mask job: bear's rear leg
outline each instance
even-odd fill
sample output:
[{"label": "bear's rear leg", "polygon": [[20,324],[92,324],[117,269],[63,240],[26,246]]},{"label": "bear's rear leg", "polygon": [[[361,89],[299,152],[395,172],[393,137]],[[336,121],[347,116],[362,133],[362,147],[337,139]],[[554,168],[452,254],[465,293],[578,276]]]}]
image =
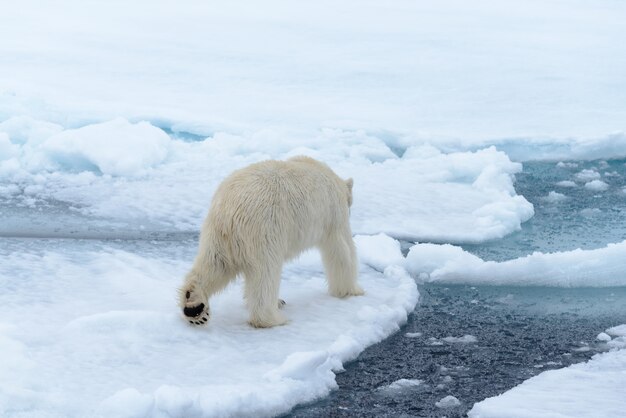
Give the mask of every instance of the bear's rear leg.
[{"label": "bear's rear leg", "polygon": [[344,232],[343,234],[337,233],[331,235],[325,242],[320,245],[320,249],[329,287],[329,293],[333,296],[341,298],[352,296],[364,295],[364,292],[357,282],[357,276],[358,270],[356,252],[350,232]]},{"label": "bear's rear leg", "polygon": [[267,328],[285,324],[287,320],[279,310],[285,302],[278,298],[280,284],[282,265],[278,268],[269,268],[264,271],[252,270],[244,272],[245,280],[245,297],[250,314],[249,323],[253,326],[259,328]]}]

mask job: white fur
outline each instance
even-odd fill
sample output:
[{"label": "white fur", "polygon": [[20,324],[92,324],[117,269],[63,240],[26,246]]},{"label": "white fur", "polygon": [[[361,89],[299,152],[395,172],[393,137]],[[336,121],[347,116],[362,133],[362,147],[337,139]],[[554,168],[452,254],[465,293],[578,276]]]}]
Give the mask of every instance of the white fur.
[{"label": "white fur", "polygon": [[193,308],[205,304],[203,312],[189,321],[197,324],[206,323],[209,315],[208,299],[221,290],[240,273],[245,279],[245,297],[250,314],[250,324],[256,327],[271,327],[287,322],[279,310],[279,290],[282,267],[285,262],[295,257],[308,248],[317,247],[321,252],[331,295],[341,298],[364,293],[357,283],[357,259],[349,222],[349,208],[352,202],[352,179],[345,181],[338,177],[327,165],[307,157],[295,157],[285,161],[266,161],[254,164],[234,172],[224,180],[215,193],[210,210],[202,228],[198,254],[181,290],[181,307]]}]

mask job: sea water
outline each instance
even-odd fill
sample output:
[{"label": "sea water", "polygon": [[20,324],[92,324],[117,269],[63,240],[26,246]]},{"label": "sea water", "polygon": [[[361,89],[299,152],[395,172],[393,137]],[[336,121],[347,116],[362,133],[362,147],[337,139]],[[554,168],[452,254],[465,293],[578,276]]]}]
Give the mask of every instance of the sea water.
[{"label": "sea water", "polygon": [[[609,327],[626,323],[626,288],[566,288],[446,285],[420,285],[420,302],[404,327],[390,338],[366,350],[337,377],[339,389],[322,401],[293,410],[291,417],[344,416],[398,417],[403,416],[436,417],[462,417],[480,400],[499,394],[543,371],[582,362],[608,347],[595,337]],[[523,172],[517,176],[516,190],[535,206],[535,216],[523,225],[522,230],[503,239],[476,245],[463,245],[464,249],[486,260],[502,261],[522,257],[536,251],[549,252],[599,248],[626,239],[626,195],[623,190],[626,169],[625,160],[565,163],[537,162],[525,163]],[[607,173],[601,179],[610,186],[605,192],[584,187],[600,171]],[[420,382],[415,385],[393,385],[404,380]],[[451,395],[459,402],[440,402]]]}]

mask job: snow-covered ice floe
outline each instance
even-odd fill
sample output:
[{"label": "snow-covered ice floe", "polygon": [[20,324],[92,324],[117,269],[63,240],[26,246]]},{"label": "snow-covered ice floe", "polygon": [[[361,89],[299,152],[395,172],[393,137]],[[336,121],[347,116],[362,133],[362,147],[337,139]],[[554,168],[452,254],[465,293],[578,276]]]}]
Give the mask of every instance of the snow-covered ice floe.
[{"label": "snow-covered ice floe", "polygon": [[614,334],[616,343],[612,347],[614,351],[598,354],[586,363],[576,364],[563,369],[547,371],[526,381],[501,395],[484,400],[474,405],[468,414],[470,418],[541,418],[568,417],[586,418],[609,417],[622,417],[626,408],[626,397],[623,392],[626,385],[626,350],[616,348],[626,348],[626,324],[608,329],[605,334]]},{"label": "snow-covered ice floe", "polygon": [[514,190],[514,174],[522,170],[522,165],[511,161],[506,155],[492,147],[472,152],[443,153],[433,146],[409,147],[400,158],[383,140],[363,134],[344,135],[330,130],[308,140],[307,146],[280,136],[253,138],[221,134],[203,141],[189,142],[170,138],[164,131],[146,122],[132,123],[121,118],[76,129],[68,129],[22,117],[0,122],[0,133],[10,145],[10,151],[0,157],[0,179],[15,186],[0,193],[20,204],[35,207],[51,200],[69,202],[81,214],[163,229],[192,230],[201,224],[214,190],[222,179],[232,171],[245,165],[269,158],[283,159],[300,154],[310,155],[328,163],[342,176],[354,178],[354,200],[351,219],[354,233],[371,234],[384,232],[395,237],[440,242],[476,242],[503,237],[521,228],[521,224],[534,215],[533,206]]},{"label": "snow-covered ice floe", "polygon": [[179,260],[147,257],[119,250],[79,251],[72,254],[51,251],[31,252],[25,250],[4,255],[0,267],[0,354],[0,415],[4,417],[72,417],[201,416],[205,417],[244,416],[271,416],[285,412],[297,404],[320,398],[336,387],[334,371],[341,370],[344,362],[354,359],[363,349],[396,331],[416,304],[418,295],[415,283],[401,267],[388,267],[383,275],[367,267],[361,267],[359,280],[366,292],[365,296],[341,300],[328,296],[319,257],[310,253],[285,268],[280,296],[287,301],[285,312],[291,321],[285,326],[262,330],[249,327],[239,282],[212,300],[212,318],[206,328],[190,327],[175,307],[176,286],[187,265]]},{"label": "snow-covered ice floe", "polygon": [[620,243],[610,244],[603,248],[592,250],[578,250],[552,253],[536,252],[525,257],[499,262],[483,260],[457,246],[446,244],[416,244],[411,247],[406,257],[402,255],[400,243],[383,234],[368,236],[356,236],[360,259],[364,263],[380,270],[386,263],[402,266],[421,282],[449,284],[534,286],[569,287],[609,287],[626,285],[626,240]]},{"label": "snow-covered ice floe", "polygon": [[426,282],[457,284],[534,286],[573,287],[609,287],[626,285],[626,241],[620,243],[610,244],[603,248],[592,250],[578,250],[550,253],[536,252],[527,256],[502,262],[486,261],[458,247],[450,245],[417,244],[411,248],[403,265],[415,276]]}]

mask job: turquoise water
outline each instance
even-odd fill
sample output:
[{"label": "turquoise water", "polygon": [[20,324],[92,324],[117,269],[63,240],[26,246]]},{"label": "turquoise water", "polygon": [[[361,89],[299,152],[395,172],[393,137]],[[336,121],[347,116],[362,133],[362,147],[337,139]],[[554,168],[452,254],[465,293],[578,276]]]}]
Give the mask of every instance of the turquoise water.
[{"label": "turquoise water", "polygon": [[[626,186],[626,160],[607,161],[575,162],[576,167],[560,167],[553,163],[534,162],[524,163],[524,171],[516,176],[516,191],[523,196],[534,205],[535,216],[523,224],[522,230],[499,240],[477,245],[465,245],[464,248],[486,260],[500,261],[520,257],[536,251],[546,252],[567,251],[578,248],[591,249],[603,247],[608,243],[620,242],[626,240],[626,194],[623,188]],[[579,180],[576,187],[560,187],[555,184],[561,181],[576,181],[576,174],[585,169],[598,171],[603,174],[602,180],[609,185],[609,190],[602,192],[596,192],[586,189]],[[558,202],[550,202],[546,198],[552,190],[566,196],[565,200]]]}]

